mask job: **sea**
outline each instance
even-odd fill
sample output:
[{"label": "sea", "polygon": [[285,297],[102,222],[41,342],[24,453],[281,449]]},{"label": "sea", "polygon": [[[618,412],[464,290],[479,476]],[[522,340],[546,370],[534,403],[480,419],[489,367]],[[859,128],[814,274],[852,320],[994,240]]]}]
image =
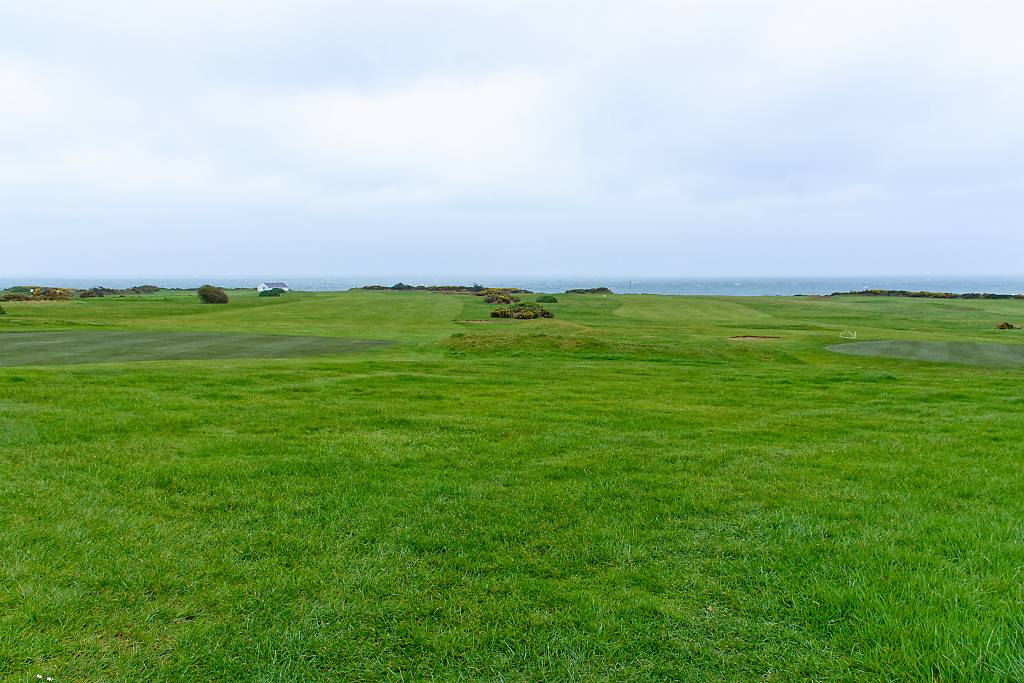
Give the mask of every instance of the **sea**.
[{"label": "sea", "polygon": [[490,287],[516,287],[538,292],[558,293],[573,288],[609,287],[614,293],[629,294],[763,296],[819,295],[867,289],[921,290],[962,293],[1024,294],[1024,276],[982,277],[949,276],[915,277],[792,277],[757,278],[737,277],[702,278],[635,278],[511,277],[479,278],[413,277],[397,275],[382,277],[319,277],[274,275],[265,277],[233,278],[201,277],[192,278],[54,277],[0,277],[0,288],[29,284],[79,288],[99,286],[125,288],[135,285],[150,284],[168,288],[190,289],[208,283],[227,288],[253,288],[262,281],[283,281],[296,291],[336,291],[369,285],[391,285],[398,282],[414,285],[479,284]]}]

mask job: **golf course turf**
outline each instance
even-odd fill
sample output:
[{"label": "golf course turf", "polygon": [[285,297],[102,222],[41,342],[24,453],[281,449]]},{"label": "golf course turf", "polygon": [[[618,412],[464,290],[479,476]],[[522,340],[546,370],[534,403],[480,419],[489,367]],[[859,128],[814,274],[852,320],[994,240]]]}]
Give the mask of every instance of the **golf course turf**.
[{"label": "golf course turf", "polygon": [[[231,291],[228,305],[202,305],[187,291],[57,302],[5,302],[0,337],[0,679],[18,682],[52,675],[55,681],[306,680],[835,680],[1020,681],[1024,667],[1024,369],[831,352],[843,330],[857,330],[858,341],[1024,346],[1024,332],[995,330],[1000,321],[1024,322],[1024,301],[853,298],[558,295],[551,320],[490,320],[481,297],[418,292],[287,293],[278,299]],[[270,353],[281,337],[312,340]]]},{"label": "golf course turf", "polygon": [[0,335],[0,366],[47,365],[164,360],[189,360],[247,358],[281,358],[305,356],[322,356],[361,350],[384,343],[370,340],[354,340],[305,336],[159,332],[79,331],[29,332],[20,334]]},{"label": "golf course turf", "polygon": [[1024,366],[1024,344],[1004,344],[968,342],[914,341],[900,340],[902,341],[870,341],[855,343],[847,343],[829,347],[831,351],[862,356],[872,356],[957,364],[1017,367]]}]

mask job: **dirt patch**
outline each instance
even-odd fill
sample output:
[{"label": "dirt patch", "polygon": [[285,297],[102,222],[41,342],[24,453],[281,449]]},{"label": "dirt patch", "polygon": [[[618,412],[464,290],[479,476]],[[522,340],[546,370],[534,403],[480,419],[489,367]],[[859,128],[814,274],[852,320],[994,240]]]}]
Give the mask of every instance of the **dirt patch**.
[{"label": "dirt patch", "polygon": [[779,339],[782,337],[776,336],[748,335],[739,335],[730,337],[731,340],[764,340]]}]

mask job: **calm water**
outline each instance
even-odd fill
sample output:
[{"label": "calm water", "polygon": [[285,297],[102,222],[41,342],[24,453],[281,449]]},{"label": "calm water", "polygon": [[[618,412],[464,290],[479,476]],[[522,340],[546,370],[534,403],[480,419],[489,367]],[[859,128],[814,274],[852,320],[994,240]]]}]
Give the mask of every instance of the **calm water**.
[{"label": "calm water", "polygon": [[[607,286],[617,293],[645,293],[679,295],[785,296],[803,294],[811,295],[863,289],[891,289],[1012,294],[1024,293],[1024,276],[1004,277],[940,277],[786,278],[638,279],[532,278],[481,278],[476,281],[487,286],[509,286],[544,292],[561,292],[567,289]],[[0,277],[0,288],[23,284],[42,284],[67,287],[86,288],[98,285],[120,288],[141,284],[153,284],[166,287],[193,288],[207,282],[230,288],[252,288],[262,280],[258,278],[64,278],[57,277],[17,278]],[[370,284],[390,285],[400,281],[410,284],[472,284],[472,281],[441,278],[376,277],[352,278],[340,277],[322,278],[276,276],[265,279],[285,282],[296,290],[317,291],[343,290]]]}]

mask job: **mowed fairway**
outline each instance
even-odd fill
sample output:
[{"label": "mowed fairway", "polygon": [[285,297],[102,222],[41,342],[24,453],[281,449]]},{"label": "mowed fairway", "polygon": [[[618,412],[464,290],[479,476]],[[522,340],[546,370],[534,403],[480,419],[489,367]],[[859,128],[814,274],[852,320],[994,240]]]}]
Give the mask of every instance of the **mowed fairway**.
[{"label": "mowed fairway", "polygon": [[875,341],[844,344],[828,347],[835,352],[864,356],[873,356],[947,363],[1017,367],[1024,366],[1024,344],[999,344],[987,343],[924,341],[903,341]]},{"label": "mowed fairway", "polygon": [[[1001,320],[1024,322],[1024,302],[854,298],[750,298],[559,295],[554,320],[458,322],[489,319],[479,297],[422,292],[292,293],[274,300],[236,292],[226,306],[201,306],[186,292],[56,303],[9,303],[0,321],[0,596],[0,678],[19,682],[52,675],[56,681],[305,680],[875,680],[1020,681],[1024,672],[1024,370],[832,353],[842,329],[858,330],[858,340],[1022,345],[1020,333],[993,329]],[[85,335],[198,335],[232,335],[231,343],[281,335],[336,340],[339,353],[300,357],[138,356],[123,342],[89,363],[72,364],[56,350]],[[360,339],[392,342],[350,352]]]},{"label": "mowed fairway", "polygon": [[387,342],[303,336],[200,333],[95,331],[64,331],[60,332],[34,332],[0,335],[0,366],[49,365],[159,360],[253,358],[281,358],[303,356],[322,356],[364,350]]}]

